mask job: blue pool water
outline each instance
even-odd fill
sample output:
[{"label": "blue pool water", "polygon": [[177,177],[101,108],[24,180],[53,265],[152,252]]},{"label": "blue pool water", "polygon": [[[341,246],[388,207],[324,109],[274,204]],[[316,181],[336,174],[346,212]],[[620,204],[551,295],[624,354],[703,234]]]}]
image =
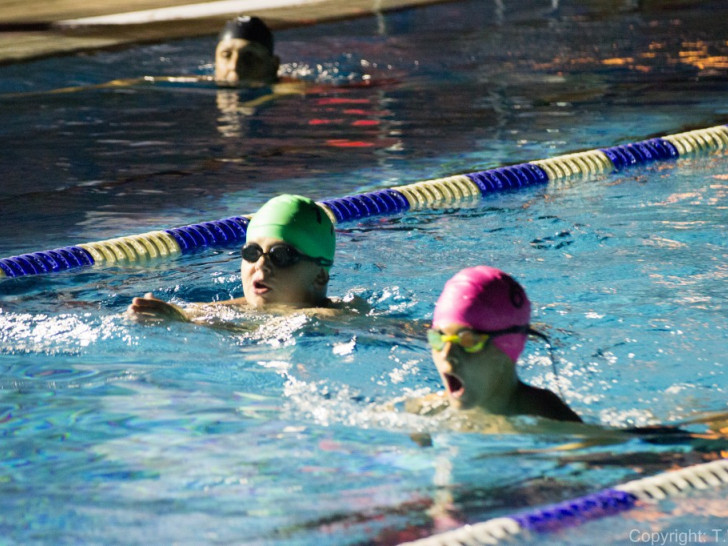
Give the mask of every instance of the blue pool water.
[{"label": "blue pool water", "polygon": [[[185,324],[151,327],[129,323],[121,316],[132,297],[151,291],[176,303],[241,297],[237,249],[211,250],[152,265],[100,269],[0,281],[0,536],[9,544],[390,544],[584,494],[669,468],[701,461],[705,454],[686,445],[632,442],[565,451],[545,451],[576,439],[566,434],[469,434],[450,431],[432,420],[381,408],[396,397],[440,390],[422,333],[405,325],[427,321],[443,283],[462,267],[488,262],[510,272],[523,283],[534,303],[534,321],[552,337],[558,353],[558,384],[543,344],[533,341],[521,361],[522,376],[535,385],[560,388],[569,404],[589,423],[620,427],[677,421],[727,409],[725,384],[728,162],[724,154],[698,156],[564,184],[493,195],[474,206],[415,212],[340,224],[330,295],[363,295],[373,307],[371,315],[339,322],[298,315],[274,318],[231,313],[229,319],[250,325],[245,331],[225,331]],[[465,1],[277,33],[285,73],[313,83],[307,94],[282,97],[254,109],[245,104],[261,92],[217,89],[202,83],[139,82],[104,88],[89,87],[118,78],[210,74],[214,37],[0,66],[0,208],[0,257],[254,212],[269,196],[291,191],[324,199],[726,123],[728,48],[723,31],[727,7],[718,2],[672,9],[605,2],[553,3]],[[667,502],[542,539],[555,543],[628,542],[634,529],[712,530],[724,518],[718,493]],[[412,432],[430,432],[432,447],[415,444]]]}]

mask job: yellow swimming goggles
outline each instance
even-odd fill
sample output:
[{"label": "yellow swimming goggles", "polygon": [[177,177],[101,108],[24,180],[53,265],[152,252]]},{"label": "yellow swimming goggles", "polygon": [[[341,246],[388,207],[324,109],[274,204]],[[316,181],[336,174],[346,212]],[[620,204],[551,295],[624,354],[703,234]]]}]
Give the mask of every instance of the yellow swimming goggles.
[{"label": "yellow swimming goggles", "polygon": [[504,335],[518,333],[529,333],[530,329],[528,325],[516,326],[502,330],[488,332],[484,332],[468,329],[461,330],[456,334],[445,334],[438,330],[434,329],[428,329],[427,334],[428,344],[437,351],[442,350],[446,343],[455,343],[462,347],[465,352],[472,353],[476,353],[482,351],[488,344],[492,338]]}]

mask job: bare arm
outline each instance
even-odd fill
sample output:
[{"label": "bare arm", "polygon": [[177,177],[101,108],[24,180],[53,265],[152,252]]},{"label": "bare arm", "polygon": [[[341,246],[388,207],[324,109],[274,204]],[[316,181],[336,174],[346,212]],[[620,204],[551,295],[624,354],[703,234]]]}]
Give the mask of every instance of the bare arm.
[{"label": "bare arm", "polygon": [[184,309],[178,306],[154,297],[152,293],[148,293],[141,297],[134,298],[126,311],[126,316],[134,321],[147,323],[154,322],[175,321],[190,322],[207,315],[211,307],[220,306],[238,306],[243,307],[247,304],[244,298],[239,298],[217,302],[203,303],[193,303]]}]

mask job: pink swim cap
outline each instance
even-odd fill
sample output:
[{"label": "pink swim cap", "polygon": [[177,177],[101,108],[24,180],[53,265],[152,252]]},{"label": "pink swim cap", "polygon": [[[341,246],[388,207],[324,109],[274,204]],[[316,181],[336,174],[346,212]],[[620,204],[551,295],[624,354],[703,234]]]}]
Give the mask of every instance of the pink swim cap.
[{"label": "pink swim cap", "polygon": [[[460,324],[477,331],[492,332],[516,326],[526,326],[530,323],[531,304],[522,286],[510,276],[498,269],[486,266],[477,266],[460,271],[446,283],[436,305],[433,318],[433,327],[438,329],[450,324]],[[494,337],[492,343],[516,362],[525,345],[527,333],[515,333]]]}]

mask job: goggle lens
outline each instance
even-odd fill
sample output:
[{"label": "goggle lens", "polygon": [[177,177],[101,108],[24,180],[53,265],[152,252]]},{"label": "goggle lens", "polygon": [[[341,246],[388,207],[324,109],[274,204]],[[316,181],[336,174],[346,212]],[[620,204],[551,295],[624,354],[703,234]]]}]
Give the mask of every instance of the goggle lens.
[{"label": "goggle lens", "polygon": [[438,351],[443,349],[446,342],[455,343],[461,346],[465,352],[471,353],[475,353],[483,350],[490,340],[492,336],[486,333],[481,333],[470,330],[463,330],[453,335],[446,334],[434,329],[428,329],[427,334],[428,342],[432,348]]},{"label": "goggle lens", "polygon": [[262,248],[256,244],[250,244],[243,247],[242,252],[242,257],[246,262],[254,263],[258,261],[261,256],[268,256],[275,267],[282,268],[287,268],[292,266],[299,262],[303,256],[296,249],[289,245],[281,244],[272,246],[268,252],[263,252]]}]

